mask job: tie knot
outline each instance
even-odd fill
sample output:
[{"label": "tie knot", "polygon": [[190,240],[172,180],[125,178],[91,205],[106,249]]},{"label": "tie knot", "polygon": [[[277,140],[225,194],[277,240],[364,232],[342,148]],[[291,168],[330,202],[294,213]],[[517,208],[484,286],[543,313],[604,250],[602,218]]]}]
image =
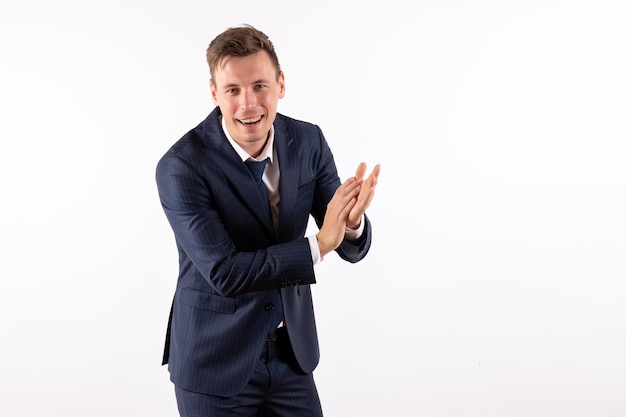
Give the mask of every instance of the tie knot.
[{"label": "tie knot", "polygon": [[263,174],[267,161],[267,159],[266,159],[262,161],[245,161],[245,163],[247,167],[250,171],[255,179],[258,181],[258,180],[262,179]]}]

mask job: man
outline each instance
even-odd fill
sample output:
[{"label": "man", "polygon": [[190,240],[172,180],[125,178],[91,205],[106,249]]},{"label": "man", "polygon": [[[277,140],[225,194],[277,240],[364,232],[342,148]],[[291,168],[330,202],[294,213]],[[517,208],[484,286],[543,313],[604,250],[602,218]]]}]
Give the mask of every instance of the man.
[{"label": "man", "polygon": [[[321,416],[322,412],[312,373],[320,359],[310,286],[316,282],[313,266],[332,250],[348,262],[357,262],[365,256],[371,244],[371,227],[365,212],[372,200],[380,169],[378,164],[365,179],[365,163],[360,164],[354,177],[340,183],[332,154],[320,129],[315,125],[292,119],[277,113],[278,100],[285,96],[285,80],[272,44],[265,34],[250,26],[229,28],[213,40],[206,51],[211,74],[210,89],[215,108],[204,121],[181,138],[158,162],[156,177],[161,203],[175,236],[179,254],[180,271],[170,318],[163,363],[167,363],[181,416]],[[310,214],[320,228],[317,234],[304,237]],[[261,164],[257,183],[250,163]]]}]

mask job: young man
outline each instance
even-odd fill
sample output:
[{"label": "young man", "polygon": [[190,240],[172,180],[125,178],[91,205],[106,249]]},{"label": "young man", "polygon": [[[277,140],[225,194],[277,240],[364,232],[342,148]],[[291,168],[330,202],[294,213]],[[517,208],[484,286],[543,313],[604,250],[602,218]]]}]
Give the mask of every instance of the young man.
[{"label": "young man", "polygon": [[[285,80],[272,44],[266,35],[251,26],[229,28],[210,43],[207,54],[211,75],[210,89],[215,108],[206,119],[172,146],[158,163],[156,177],[161,204],[174,232],[179,254],[180,271],[170,318],[163,363],[167,363],[181,416],[321,416],[322,412],[312,373],[320,359],[310,286],[315,283],[314,265],[332,250],[348,262],[357,262],[365,256],[371,244],[371,227],[365,212],[372,200],[380,169],[378,164],[365,179],[366,166],[361,162],[354,176],[341,184],[330,149],[320,129],[312,124],[292,119],[277,113],[278,100],[285,96]],[[313,216],[319,228],[318,234],[305,237],[309,216]]]}]

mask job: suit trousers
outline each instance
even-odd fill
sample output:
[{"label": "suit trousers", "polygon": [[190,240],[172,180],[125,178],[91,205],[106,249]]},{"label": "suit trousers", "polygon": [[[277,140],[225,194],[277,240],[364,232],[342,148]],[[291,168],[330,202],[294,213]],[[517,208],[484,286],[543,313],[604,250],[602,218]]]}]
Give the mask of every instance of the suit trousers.
[{"label": "suit trousers", "polygon": [[318,394],[312,374],[302,372],[297,364],[286,333],[280,328],[276,340],[266,340],[263,350],[251,379],[241,392],[231,397],[223,397],[187,391],[175,386],[176,399],[179,411],[181,417],[224,417],[228,416],[247,417],[319,417],[323,416]]}]

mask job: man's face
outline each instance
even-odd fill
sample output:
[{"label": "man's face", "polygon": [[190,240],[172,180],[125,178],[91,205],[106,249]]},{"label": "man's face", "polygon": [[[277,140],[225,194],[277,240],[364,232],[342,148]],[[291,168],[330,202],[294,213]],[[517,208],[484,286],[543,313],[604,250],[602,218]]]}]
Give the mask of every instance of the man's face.
[{"label": "man's face", "polygon": [[252,156],[256,156],[262,149],[268,136],[268,133],[277,113],[278,100],[284,97],[285,91],[284,76],[281,72],[277,80],[276,71],[266,51],[261,51],[255,54],[244,57],[227,57],[213,75],[211,82],[211,93],[214,104],[220,107],[228,132],[237,143]]}]

